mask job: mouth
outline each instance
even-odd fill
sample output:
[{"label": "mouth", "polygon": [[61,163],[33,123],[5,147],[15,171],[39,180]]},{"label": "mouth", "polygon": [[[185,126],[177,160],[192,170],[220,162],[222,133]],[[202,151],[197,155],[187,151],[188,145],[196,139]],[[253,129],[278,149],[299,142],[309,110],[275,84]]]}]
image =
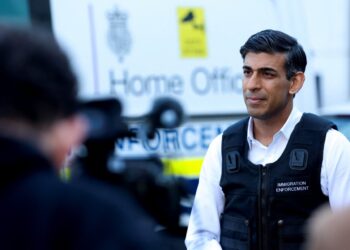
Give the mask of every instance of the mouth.
[{"label": "mouth", "polygon": [[261,97],[255,96],[246,96],[246,103],[252,105],[257,105],[262,103],[265,99]]}]

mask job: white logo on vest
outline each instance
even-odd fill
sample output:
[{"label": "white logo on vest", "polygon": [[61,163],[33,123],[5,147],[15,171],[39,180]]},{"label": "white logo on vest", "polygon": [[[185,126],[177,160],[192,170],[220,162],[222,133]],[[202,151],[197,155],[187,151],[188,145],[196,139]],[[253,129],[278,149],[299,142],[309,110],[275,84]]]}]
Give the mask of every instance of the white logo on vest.
[{"label": "white logo on vest", "polygon": [[309,191],[309,186],[307,182],[308,181],[303,180],[301,181],[281,181],[276,183],[276,190],[275,188],[276,193],[280,193],[301,192]]}]

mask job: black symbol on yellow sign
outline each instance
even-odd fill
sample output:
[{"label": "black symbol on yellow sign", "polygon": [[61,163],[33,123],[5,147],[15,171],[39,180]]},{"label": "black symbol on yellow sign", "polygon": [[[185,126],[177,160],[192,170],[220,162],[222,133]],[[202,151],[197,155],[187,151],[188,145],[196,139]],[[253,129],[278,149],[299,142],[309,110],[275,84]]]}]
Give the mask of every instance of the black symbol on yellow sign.
[{"label": "black symbol on yellow sign", "polygon": [[181,57],[186,58],[202,58],[207,57],[207,51],[206,36],[205,25],[204,10],[201,8],[178,8],[179,31],[179,35],[180,49]]},{"label": "black symbol on yellow sign", "polygon": [[202,32],[206,31],[204,29],[204,24],[202,23],[197,24],[195,21],[195,17],[192,10],[191,9],[188,13],[188,15],[183,18],[182,21],[184,23],[191,23],[191,25],[192,25],[194,29],[198,29],[204,31]]}]

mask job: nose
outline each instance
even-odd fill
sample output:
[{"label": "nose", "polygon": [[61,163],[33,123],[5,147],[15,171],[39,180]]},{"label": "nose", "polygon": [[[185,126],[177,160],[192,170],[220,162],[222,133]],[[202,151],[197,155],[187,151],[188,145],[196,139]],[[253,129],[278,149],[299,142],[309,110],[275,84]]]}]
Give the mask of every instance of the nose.
[{"label": "nose", "polygon": [[261,87],[261,83],[259,78],[257,72],[253,72],[250,76],[246,77],[243,78],[243,82],[244,88],[251,90],[259,89]]}]

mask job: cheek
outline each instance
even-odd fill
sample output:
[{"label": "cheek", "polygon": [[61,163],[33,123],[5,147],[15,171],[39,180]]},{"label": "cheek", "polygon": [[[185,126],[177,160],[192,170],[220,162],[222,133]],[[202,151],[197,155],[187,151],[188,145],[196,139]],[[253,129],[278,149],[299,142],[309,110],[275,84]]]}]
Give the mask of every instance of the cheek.
[{"label": "cheek", "polygon": [[67,162],[70,156],[71,150],[71,146],[64,141],[61,141],[61,142],[55,151],[54,159],[56,167],[59,169],[60,169],[66,165],[65,163]]},{"label": "cheek", "polygon": [[57,134],[56,132],[55,140],[55,144],[54,157],[55,165],[59,168],[61,168],[65,166],[65,164],[69,158],[71,153],[72,148],[75,146],[75,139],[74,134],[71,134],[70,131],[66,130],[60,130]]},{"label": "cheek", "polygon": [[245,78],[243,78],[242,81],[242,88],[243,90],[247,89],[248,84],[248,80]]},{"label": "cheek", "polygon": [[85,121],[79,118],[74,119],[70,120],[61,126],[61,128],[56,135],[57,149],[56,157],[56,161],[59,165],[57,166],[62,166],[70,159],[71,155],[73,149],[81,144],[85,136],[87,128]]},{"label": "cheek", "polygon": [[289,92],[290,86],[288,82],[287,82],[275,81],[265,85],[265,89],[272,95],[273,95],[277,98],[282,98],[282,99],[286,97],[287,96]]},{"label": "cheek", "polygon": [[276,89],[272,92],[270,92],[270,104],[274,106],[283,106],[288,102],[289,98],[289,93],[288,89],[284,88],[280,88]]}]

